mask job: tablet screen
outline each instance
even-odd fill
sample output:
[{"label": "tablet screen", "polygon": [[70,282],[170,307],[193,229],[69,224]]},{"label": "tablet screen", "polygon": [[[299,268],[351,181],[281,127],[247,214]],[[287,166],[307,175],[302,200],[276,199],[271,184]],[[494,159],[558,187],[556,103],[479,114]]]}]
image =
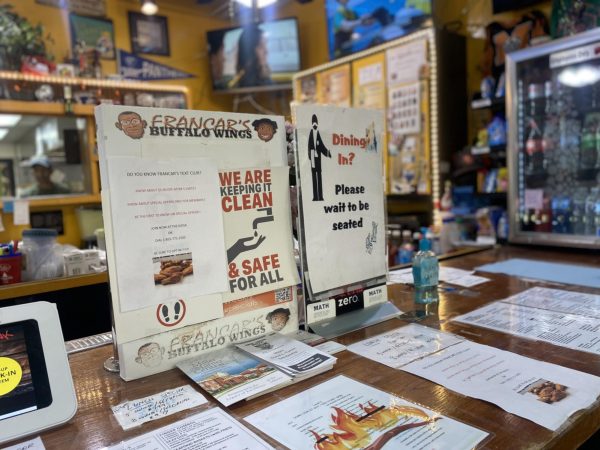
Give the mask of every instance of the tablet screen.
[{"label": "tablet screen", "polygon": [[52,398],[40,335],[37,320],[30,319],[23,321],[0,325],[0,421],[5,419],[49,406],[52,402]]}]

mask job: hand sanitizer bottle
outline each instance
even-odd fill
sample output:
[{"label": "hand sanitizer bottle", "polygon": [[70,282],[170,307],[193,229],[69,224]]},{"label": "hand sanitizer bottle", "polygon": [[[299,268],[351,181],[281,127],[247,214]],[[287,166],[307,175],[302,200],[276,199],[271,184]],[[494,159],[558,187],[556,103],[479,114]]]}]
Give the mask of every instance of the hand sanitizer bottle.
[{"label": "hand sanitizer bottle", "polygon": [[414,257],[412,269],[415,288],[432,287],[438,285],[439,270],[438,259],[431,249],[431,241],[427,239],[422,239],[419,243],[419,250]]}]

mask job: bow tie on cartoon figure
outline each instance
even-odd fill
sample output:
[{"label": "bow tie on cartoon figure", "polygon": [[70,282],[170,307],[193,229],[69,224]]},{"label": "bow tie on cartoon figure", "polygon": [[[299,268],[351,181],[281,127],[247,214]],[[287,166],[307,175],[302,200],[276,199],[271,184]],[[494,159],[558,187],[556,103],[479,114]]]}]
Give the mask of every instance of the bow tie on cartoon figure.
[{"label": "bow tie on cartoon figure", "polygon": [[331,158],[331,153],[324,145],[318,129],[318,121],[317,116],[313,113],[312,120],[312,130],[310,131],[308,143],[308,156],[311,163],[311,170],[313,190],[313,201],[323,201],[322,169],[321,164],[321,156]]}]

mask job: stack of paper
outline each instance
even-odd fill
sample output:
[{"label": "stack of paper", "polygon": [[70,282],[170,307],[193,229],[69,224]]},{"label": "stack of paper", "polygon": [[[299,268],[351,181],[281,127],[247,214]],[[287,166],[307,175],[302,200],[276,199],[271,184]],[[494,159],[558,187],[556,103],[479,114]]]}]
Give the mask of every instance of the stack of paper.
[{"label": "stack of paper", "polygon": [[238,348],[246,352],[252,356],[266,363],[274,366],[297,381],[313,376],[331,369],[338,360],[329,354],[286,336],[278,333],[271,333],[237,345]]},{"label": "stack of paper", "polygon": [[208,353],[196,358],[184,361],[177,365],[183,372],[218,401],[226,406],[264,394],[292,383],[291,377],[233,347],[227,348]]},{"label": "stack of paper", "polygon": [[[472,271],[468,271],[445,266],[440,266],[439,271],[439,280],[451,284],[458,285],[464,287],[473,287],[489,281],[489,279],[474,275]],[[389,272],[389,279],[392,284],[413,284],[412,268],[401,269]]]}]

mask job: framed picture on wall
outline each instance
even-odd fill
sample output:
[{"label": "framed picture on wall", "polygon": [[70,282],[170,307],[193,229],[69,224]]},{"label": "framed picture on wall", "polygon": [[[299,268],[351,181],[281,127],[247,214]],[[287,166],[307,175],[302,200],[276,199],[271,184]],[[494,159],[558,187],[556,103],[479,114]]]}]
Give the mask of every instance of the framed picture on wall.
[{"label": "framed picture on wall", "polygon": [[167,18],[163,16],[147,16],[143,14],[130,11],[128,14],[130,31],[131,43],[133,53],[139,53],[152,54],[166,56],[170,55],[168,32]]},{"label": "framed picture on wall", "polygon": [[15,177],[13,169],[13,159],[0,159],[0,197],[11,197],[15,196]]},{"label": "framed picture on wall", "polygon": [[74,56],[82,53],[87,50],[94,49],[99,52],[100,58],[105,59],[116,59],[113,21],[94,17],[82,16],[74,14],[69,14],[71,37],[71,47]]}]

